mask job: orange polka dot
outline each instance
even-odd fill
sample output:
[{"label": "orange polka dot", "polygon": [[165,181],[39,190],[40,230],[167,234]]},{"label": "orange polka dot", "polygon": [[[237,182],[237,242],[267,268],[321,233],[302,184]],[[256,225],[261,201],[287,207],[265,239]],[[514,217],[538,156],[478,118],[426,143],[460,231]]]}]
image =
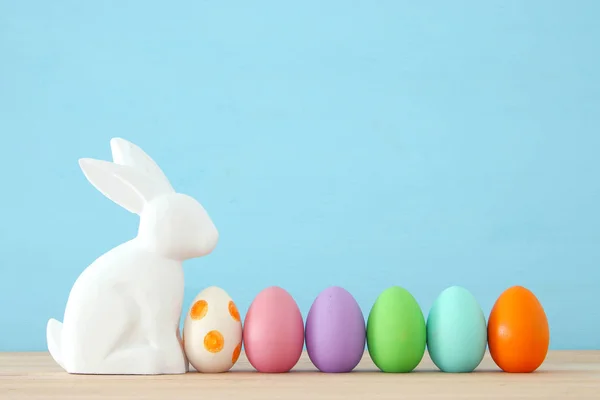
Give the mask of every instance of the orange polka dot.
[{"label": "orange polka dot", "polygon": [[230,315],[232,316],[234,320],[239,322],[240,320],[240,316],[237,308],[233,301],[229,301],[229,303],[228,307]]},{"label": "orange polka dot", "polygon": [[232,362],[234,365],[237,361],[241,353],[242,343],[241,341],[236,347],[233,352],[232,357]]},{"label": "orange polka dot", "polygon": [[220,352],[223,348],[224,344],[224,337],[220,332],[216,330],[212,330],[207,333],[204,339],[204,346],[206,350],[212,353],[216,353]]},{"label": "orange polka dot", "polygon": [[207,313],[208,309],[208,303],[204,300],[200,300],[196,302],[195,302],[191,308],[190,311],[190,317],[194,320],[199,320],[203,318]]}]

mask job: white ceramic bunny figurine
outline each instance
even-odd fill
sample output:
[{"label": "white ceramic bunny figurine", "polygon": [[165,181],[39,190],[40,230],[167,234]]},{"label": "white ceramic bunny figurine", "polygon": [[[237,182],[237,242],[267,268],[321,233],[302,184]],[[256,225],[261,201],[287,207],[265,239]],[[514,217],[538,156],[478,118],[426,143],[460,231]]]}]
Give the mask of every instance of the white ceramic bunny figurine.
[{"label": "white ceramic bunny figurine", "polygon": [[123,139],[115,138],[110,141],[114,162],[83,158],[79,163],[88,181],[107,197],[131,212],[141,216],[137,237],[112,249],[93,262],[79,277],[70,292],[62,324],[54,319],[50,319],[47,326],[48,348],[54,360],[68,372],[78,374],[179,374],[188,371],[188,363],[180,342],[179,327],[184,291],[183,261],[209,254],[217,244],[218,232],[203,206],[190,196],[175,192],[165,175],[152,159],[137,146]]}]

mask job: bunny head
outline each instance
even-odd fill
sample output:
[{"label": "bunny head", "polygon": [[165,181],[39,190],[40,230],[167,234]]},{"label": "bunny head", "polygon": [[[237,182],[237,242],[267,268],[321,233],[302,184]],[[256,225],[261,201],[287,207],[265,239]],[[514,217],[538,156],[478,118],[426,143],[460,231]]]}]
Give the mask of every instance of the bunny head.
[{"label": "bunny head", "polygon": [[206,255],[213,251],[218,241],[219,234],[211,219],[202,205],[190,196],[175,192],[169,181],[157,164],[139,147],[123,139],[115,138],[110,143],[114,162],[85,158],[79,160],[80,167],[90,183],[107,197],[127,210],[140,216],[140,222],[137,238],[145,248],[167,258],[180,261]]}]

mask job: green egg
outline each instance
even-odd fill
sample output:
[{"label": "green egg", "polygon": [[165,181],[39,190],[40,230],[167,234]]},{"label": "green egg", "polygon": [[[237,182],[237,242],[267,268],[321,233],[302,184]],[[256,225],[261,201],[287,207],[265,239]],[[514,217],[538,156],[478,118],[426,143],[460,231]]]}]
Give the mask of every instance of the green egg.
[{"label": "green egg", "polygon": [[367,324],[367,345],[370,356],[377,367],[384,372],[410,372],[415,369],[423,358],[426,346],[426,325],[424,316],[419,305],[413,296],[405,289],[394,285],[381,293],[375,302],[369,314]]}]

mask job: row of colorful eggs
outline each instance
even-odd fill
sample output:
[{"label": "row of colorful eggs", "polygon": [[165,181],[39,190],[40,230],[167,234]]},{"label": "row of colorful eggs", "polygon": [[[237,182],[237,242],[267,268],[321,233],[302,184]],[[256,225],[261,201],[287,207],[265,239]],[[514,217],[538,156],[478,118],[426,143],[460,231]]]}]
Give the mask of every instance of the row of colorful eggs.
[{"label": "row of colorful eggs", "polygon": [[297,304],[288,292],[277,286],[267,288],[260,292],[250,305],[243,326],[235,303],[223,289],[213,286],[202,291],[195,298],[185,318],[182,344],[190,364],[199,372],[212,373],[228,371],[239,359],[243,343],[249,363],[259,372],[278,373],[290,371],[298,362],[305,344],[311,362],[322,372],[350,372],[357,366],[363,356],[366,344],[370,357],[380,370],[386,372],[411,372],[422,361],[426,348],[435,365],[443,372],[471,372],[480,364],[488,347],[494,362],[505,372],[533,372],[544,362],[549,346],[549,326],[543,307],[532,292],[521,286],[511,287],[501,294],[493,306],[488,321],[474,296],[467,290],[456,285],[443,291],[435,301],[426,320],[416,300],[406,289],[396,286],[389,288],[379,295],[370,312],[366,323],[360,307],[351,294],[341,287],[333,286],[320,293],[310,308],[305,325]]}]

